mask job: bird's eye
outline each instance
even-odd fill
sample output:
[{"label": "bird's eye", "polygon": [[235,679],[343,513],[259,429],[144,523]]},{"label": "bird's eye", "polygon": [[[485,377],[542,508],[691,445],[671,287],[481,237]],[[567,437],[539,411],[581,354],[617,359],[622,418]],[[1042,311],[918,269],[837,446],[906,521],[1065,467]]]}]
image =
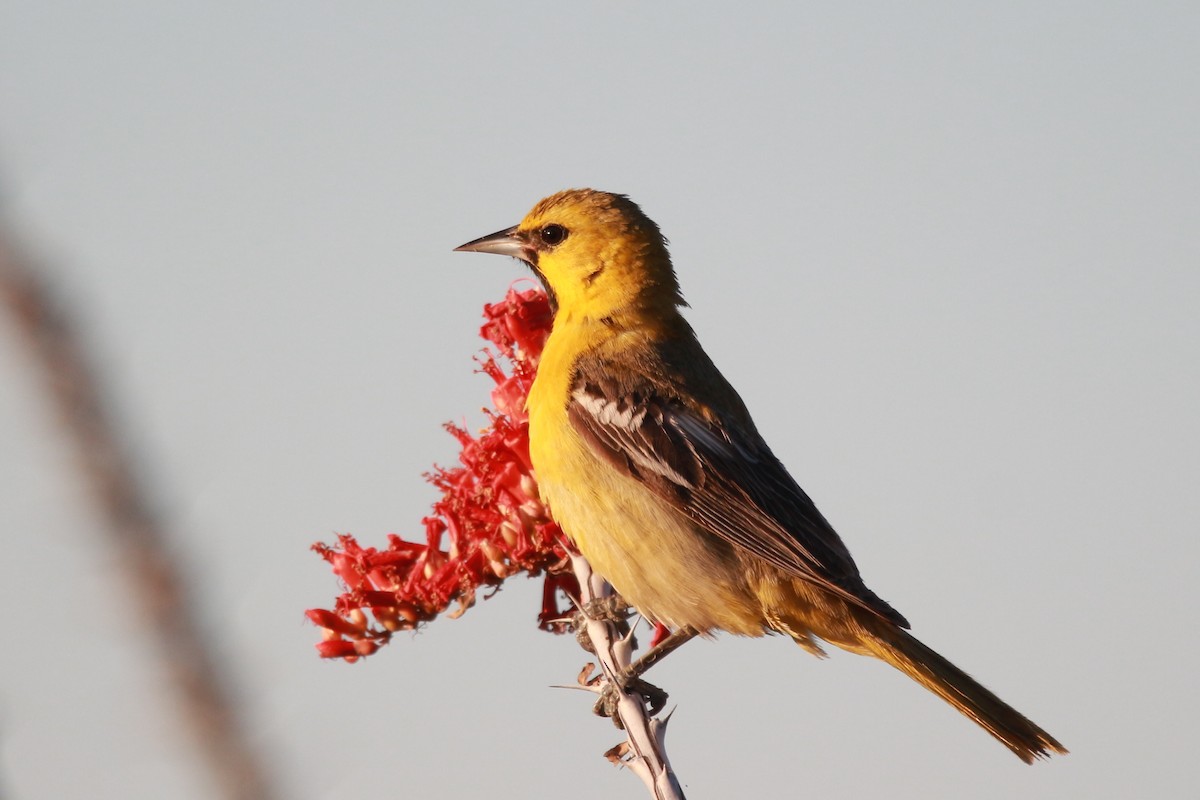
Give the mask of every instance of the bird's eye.
[{"label": "bird's eye", "polygon": [[568,235],[568,230],[560,224],[549,224],[540,229],[539,236],[543,243],[549,246],[556,246],[566,239]]}]

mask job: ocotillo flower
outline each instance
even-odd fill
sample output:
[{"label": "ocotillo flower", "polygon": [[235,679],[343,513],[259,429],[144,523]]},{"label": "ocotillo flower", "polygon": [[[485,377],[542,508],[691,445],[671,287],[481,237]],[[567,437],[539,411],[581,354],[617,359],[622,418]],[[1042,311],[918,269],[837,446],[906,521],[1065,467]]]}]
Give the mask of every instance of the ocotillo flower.
[{"label": "ocotillo flower", "polygon": [[481,336],[493,344],[512,368],[506,373],[494,353],[485,351],[479,360],[481,370],[495,381],[489,427],[476,436],[451,423],[445,427],[461,443],[460,466],[436,469],[425,477],[444,493],[424,521],[424,542],[406,540],[390,534],[386,548],[363,547],[350,535],[339,535],[336,545],[314,544],[346,587],[331,610],[311,609],[308,618],[324,630],[324,640],[316,646],[323,657],[352,660],[375,652],[394,632],[412,629],[446,611],[457,617],[474,603],[481,587],[494,586],[515,573],[546,574],[539,625],[547,630],[561,630],[564,613],[558,606],[558,591],[576,595],[578,588],[569,568],[563,536],[540,498],[530,465],[528,427],[525,403],[552,320],[548,299],[540,290],[510,291],[502,302],[485,306]]}]

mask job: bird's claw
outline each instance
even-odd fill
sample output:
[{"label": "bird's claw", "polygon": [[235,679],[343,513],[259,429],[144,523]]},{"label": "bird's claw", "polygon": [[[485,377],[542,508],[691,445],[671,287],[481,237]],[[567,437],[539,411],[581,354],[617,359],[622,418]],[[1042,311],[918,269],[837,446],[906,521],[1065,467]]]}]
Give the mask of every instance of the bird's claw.
[{"label": "bird's claw", "polygon": [[[593,599],[586,603],[572,616],[572,624],[577,642],[581,648],[590,653],[595,654],[595,649],[588,633],[586,624],[589,620],[606,622],[615,625],[619,635],[624,636],[628,634],[628,621],[633,612],[632,607],[619,595],[613,594]],[[632,646],[636,646],[636,642],[631,642]]]},{"label": "bird's claw", "polygon": [[632,607],[620,595],[610,594],[605,596],[594,598],[583,605],[583,612],[588,619],[617,623],[626,622],[632,614]]},{"label": "bird's claw", "polygon": [[637,676],[630,676],[624,673],[617,676],[616,681],[605,681],[600,691],[600,695],[593,708],[593,712],[599,716],[611,718],[618,729],[624,729],[616,710],[623,694],[637,694],[641,696],[650,717],[657,715],[665,706],[669,696],[667,692]]}]

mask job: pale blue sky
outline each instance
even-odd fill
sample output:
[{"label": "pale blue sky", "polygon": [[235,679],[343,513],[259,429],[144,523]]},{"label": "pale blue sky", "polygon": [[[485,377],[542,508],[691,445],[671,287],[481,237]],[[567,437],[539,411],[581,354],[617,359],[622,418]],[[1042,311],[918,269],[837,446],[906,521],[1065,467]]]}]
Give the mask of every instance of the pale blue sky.
[{"label": "pale blue sky", "polygon": [[[821,663],[782,639],[695,642],[654,670],[677,706],[668,749],[690,797],[1179,797],[1192,789],[1200,703],[1194,680],[1200,409],[1200,13],[1194,3],[800,4],[736,11],[700,4],[641,5],[332,3],[9,3],[0,10],[0,214],[50,265],[63,294],[76,305],[198,585],[203,614],[241,686],[244,713],[289,797],[643,797],[640,783],[601,760],[616,731],[588,713],[591,698],[546,687],[571,681],[586,658],[572,641],[535,630],[539,584],[519,580],[457,621],[443,620],[356,666],[318,661],[303,609],[332,601],[337,584],[307,545],[346,530],[371,543],[392,531],[415,534],[433,496],[419,474],[456,456],[442,420],[481,421],[489,383],[472,371],[480,309],[523,273],[516,263],[449,252],[456,244],[516,222],[542,195],[580,185],[629,193],[668,234],[696,331],[747,401],[767,439],[846,539],[871,586],[912,620],[914,632],[1060,738],[1074,754],[1029,769],[931,695],[879,663],[839,653]],[[147,645],[88,511],[28,360],[4,322],[0,334],[0,600],[8,613],[0,663],[0,791],[24,798],[207,798],[211,793],[175,726]]]}]

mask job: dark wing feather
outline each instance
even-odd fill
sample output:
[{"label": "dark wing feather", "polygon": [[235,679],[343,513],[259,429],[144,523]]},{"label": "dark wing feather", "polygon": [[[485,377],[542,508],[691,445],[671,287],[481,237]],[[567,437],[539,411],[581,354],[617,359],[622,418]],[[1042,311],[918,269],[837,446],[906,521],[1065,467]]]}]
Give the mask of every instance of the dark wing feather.
[{"label": "dark wing feather", "polygon": [[569,403],[569,417],[574,427],[599,454],[640,481],[694,520],[702,528],[786,572],[835,593],[907,629],[904,618],[864,585],[850,553],[827,521],[754,430],[715,413],[708,420],[663,389],[661,378],[639,377],[632,386],[591,370],[578,373]]}]

